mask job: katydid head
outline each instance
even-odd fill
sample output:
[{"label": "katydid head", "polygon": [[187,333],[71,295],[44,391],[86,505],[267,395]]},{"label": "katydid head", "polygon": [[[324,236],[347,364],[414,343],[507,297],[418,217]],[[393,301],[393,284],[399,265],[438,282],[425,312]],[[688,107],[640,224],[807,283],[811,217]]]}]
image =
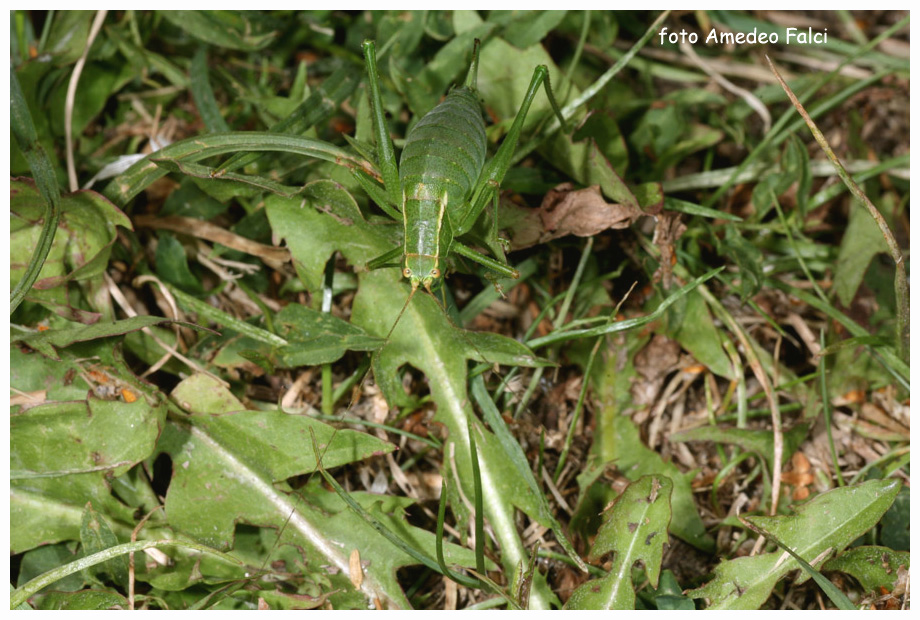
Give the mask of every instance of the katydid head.
[{"label": "katydid head", "polygon": [[442,273],[438,266],[438,258],[431,256],[407,255],[404,269],[403,270],[403,276],[409,279],[413,292],[421,285],[430,293],[432,287],[441,278]]}]

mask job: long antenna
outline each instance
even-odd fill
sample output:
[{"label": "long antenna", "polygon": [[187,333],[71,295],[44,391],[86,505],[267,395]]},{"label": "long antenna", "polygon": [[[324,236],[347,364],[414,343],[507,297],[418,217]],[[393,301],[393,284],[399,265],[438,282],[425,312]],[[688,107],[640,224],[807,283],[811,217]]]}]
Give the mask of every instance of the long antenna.
[{"label": "long antenna", "polygon": [[389,342],[391,336],[408,306],[418,289],[417,287],[413,287],[402,308],[398,314],[386,337],[382,348],[387,346]]}]

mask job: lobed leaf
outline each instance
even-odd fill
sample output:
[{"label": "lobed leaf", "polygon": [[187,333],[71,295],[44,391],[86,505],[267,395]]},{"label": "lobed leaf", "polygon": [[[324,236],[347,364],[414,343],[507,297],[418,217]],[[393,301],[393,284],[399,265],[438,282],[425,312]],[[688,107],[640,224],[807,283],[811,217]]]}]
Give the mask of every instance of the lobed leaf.
[{"label": "lobed leaf", "polygon": [[590,550],[589,558],[595,562],[608,554],[613,554],[610,572],[606,577],[590,581],[580,586],[566,603],[566,609],[610,609],[631,610],[635,608],[635,593],[632,581],[632,567],[638,560],[643,563],[644,571],[653,587],[657,587],[663,556],[663,550],[668,541],[668,526],[672,518],[670,501],[673,484],[669,478],[657,476],[644,476],[628,486],[604,512],[603,517],[604,521]]},{"label": "lobed leaf", "polygon": [[[901,485],[900,480],[872,480],[856,486],[832,489],[795,508],[792,516],[760,517],[747,517],[750,521],[783,542],[818,570],[836,552],[840,551],[879,521],[893,502]],[[709,599],[709,609],[757,609],[766,601],[778,581],[799,567],[795,559],[781,551],[755,556],[724,560],[715,568],[715,579],[687,594],[692,597]],[[808,579],[805,575],[799,577],[798,582]]]}]

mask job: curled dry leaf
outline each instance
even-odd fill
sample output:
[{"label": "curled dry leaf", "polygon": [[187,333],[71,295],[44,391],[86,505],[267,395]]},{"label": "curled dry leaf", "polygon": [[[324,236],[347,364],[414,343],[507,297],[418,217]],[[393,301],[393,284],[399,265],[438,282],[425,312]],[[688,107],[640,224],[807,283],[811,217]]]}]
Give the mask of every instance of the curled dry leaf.
[{"label": "curled dry leaf", "polygon": [[570,234],[585,237],[593,235],[610,228],[624,228],[644,213],[632,206],[609,203],[604,200],[597,185],[574,191],[572,183],[565,183],[556,187],[545,196],[540,208],[540,215],[546,231],[556,236],[562,236]]},{"label": "curled dry leaf", "polygon": [[546,194],[540,207],[536,210],[517,208],[513,217],[511,245],[513,249],[521,249],[569,235],[588,237],[609,229],[624,229],[645,213],[633,206],[607,202],[603,197],[597,185],[574,191],[572,183],[562,183]]}]

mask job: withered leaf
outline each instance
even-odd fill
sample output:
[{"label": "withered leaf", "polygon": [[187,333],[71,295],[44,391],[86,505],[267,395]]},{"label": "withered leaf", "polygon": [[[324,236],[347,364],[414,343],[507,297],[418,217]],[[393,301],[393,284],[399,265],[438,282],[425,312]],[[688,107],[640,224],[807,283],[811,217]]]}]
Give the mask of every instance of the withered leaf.
[{"label": "withered leaf", "polygon": [[510,214],[513,249],[521,249],[569,235],[588,237],[609,229],[621,229],[627,227],[644,213],[634,206],[606,202],[597,185],[574,191],[572,183],[563,183],[549,191],[538,209],[511,208],[515,212]]}]

